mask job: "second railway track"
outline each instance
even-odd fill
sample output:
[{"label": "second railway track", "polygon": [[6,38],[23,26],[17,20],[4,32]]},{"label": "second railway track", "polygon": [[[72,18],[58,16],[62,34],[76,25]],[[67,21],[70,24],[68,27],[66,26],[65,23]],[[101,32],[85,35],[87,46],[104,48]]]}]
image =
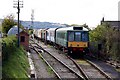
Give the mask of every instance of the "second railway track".
[{"label": "second railway track", "polygon": [[85,59],[77,59],[79,60],[75,59],[77,60],[73,60],[74,62],[82,71],[87,77],[88,78],[91,80],[98,79],[112,80],[114,80],[107,74],[97,66],[90,61]]}]

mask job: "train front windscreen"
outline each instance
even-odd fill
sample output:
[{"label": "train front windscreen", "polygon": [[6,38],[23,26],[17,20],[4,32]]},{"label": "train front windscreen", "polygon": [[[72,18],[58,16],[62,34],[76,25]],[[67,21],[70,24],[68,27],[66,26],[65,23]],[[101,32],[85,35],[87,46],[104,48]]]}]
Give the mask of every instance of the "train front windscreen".
[{"label": "train front windscreen", "polygon": [[68,35],[68,41],[72,41],[81,42],[79,41],[87,42],[88,40],[88,32],[86,31],[81,31],[83,32],[77,31],[76,32],[70,31],[72,32],[68,32],[69,37]]}]

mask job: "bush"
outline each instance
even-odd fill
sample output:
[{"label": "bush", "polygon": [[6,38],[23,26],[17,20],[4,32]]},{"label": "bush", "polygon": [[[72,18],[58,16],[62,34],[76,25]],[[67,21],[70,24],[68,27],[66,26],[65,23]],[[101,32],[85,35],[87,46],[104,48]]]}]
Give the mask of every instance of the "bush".
[{"label": "bush", "polygon": [[[113,60],[117,59],[115,60],[120,60],[119,51],[120,53],[120,36],[119,38],[120,31],[112,27],[107,24],[102,24],[104,25],[98,25],[94,30],[90,31],[90,46],[91,44],[93,45],[89,47],[91,48],[89,49],[93,49],[90,51],[94,51],[91,53],[97,54],[100,52],[101,55],[99,56],[103,56],[105,59],[112,58]],[[99,44],[103,45],[100,47],[102,47],[101,50],[98,51],[96,45],[98,45]],[[96,52],[97,49],[97,53]]]},{"label": "bush", "polygon": [[12,55],[12,54],[16,49],[17,44],[17,40],[15,36],[8,36],[10,37],[3,38],[2,41],[2,61],[8,60],[10,55]]}]

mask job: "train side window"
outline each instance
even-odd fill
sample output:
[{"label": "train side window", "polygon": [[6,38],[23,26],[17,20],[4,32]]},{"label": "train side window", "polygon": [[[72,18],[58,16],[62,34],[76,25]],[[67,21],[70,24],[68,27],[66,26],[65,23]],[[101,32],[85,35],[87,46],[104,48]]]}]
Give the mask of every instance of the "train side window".
[{"label": "train side window", "polygon": [[20,41],[21,42],[25,42],[25,36],[21,36]]},{"label": "train side window", "polygon": [[74,41],[74,32],[69,32],[68,35],[68,41]]}]

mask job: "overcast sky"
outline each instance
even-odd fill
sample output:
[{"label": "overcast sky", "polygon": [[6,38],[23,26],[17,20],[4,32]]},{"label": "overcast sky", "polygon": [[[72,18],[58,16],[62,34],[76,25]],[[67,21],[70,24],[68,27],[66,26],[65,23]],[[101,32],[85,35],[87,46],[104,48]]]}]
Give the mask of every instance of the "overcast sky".
[{"label": "overcast sky", "polygon": [[[82,24],[86,23],[87,24],[91,27],[96,27],[100,22],[103,16],[104,18],[105,16],[105,20],[118,20],[118,4],[119,0],[23,0],[24,6],[21,10],[20,15],[20,20],[31,20],[31,17],[32,9],[34,9],[34,15],[35,21],[39,21],[44,22],[44,21],[51,22],[60,23],[65,24],[63,23],[70,24]],[[17,9],[13,8],[13,0],[1,0],[0,3],[0,18],[4,18],[6,15],[11,14],[11,13],[15,15],[15,19],[17,19],[17,13],[16,15]]]}]

